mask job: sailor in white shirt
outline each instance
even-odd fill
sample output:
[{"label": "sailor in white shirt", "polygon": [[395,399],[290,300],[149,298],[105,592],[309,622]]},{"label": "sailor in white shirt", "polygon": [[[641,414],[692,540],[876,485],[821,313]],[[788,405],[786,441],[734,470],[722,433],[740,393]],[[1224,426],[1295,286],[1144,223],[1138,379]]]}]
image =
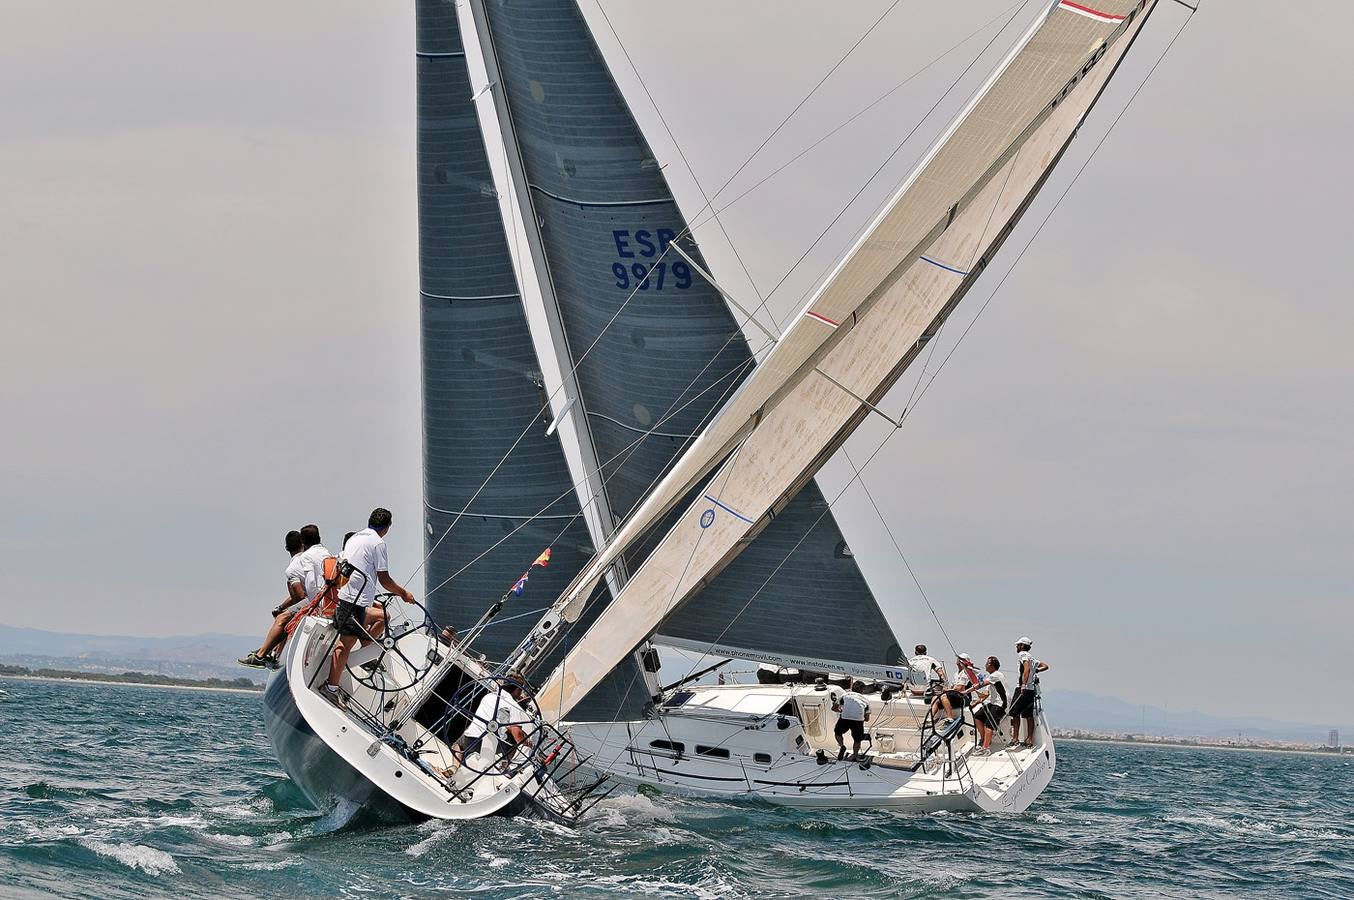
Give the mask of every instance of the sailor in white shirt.
[{"label": "sailor in white shirt", "polygon": [[388,551],[384,539],[394,519],[388,509],[378,508],[369,515],[368,528],[354,534],[346,543],[343,550],[344,561],[353,567],[347,582],[339,591],[339,602],[334,618],[334,624],[339,636],[335,644],[325,693],[337,705],[344,705],[338,686],[350,652],[357,642],[378,639],[383,631],[385,622],[384,610],[378,605],[373,606],[378,584],[386,591],[412,603],[415,597],[389,575]]},{"label": "sailor in white shirt", "polygon": [[300,533],[304,550],[300,557],[305,568],[304,575],[307,601],[313,600],[325,589],[324,560],[331,555],[322,543],[318,526],[313,524],[302,526]]},{"label": "sailor in white shirt", "polygon": [[295,530],[287,532],[284,541],[284,546],[289,555],[289,561],[284,573],[288,595],[272,612],[274,620],[260,646],[238,661],[242,665],[256,668],[269,667],[276,668],[277,663],[273,653],[285,640],[285,627],[292,615],[288,608],[306,599],[305,563],[302,559],[303,543],[301,533]]},{"label": "sailor in white shirt", "polygon": [[986,661],[984,674],[981,683],[973,693],[981,701],[974,713],[974,721],[977,729],[980,748],[974,752],[978,755],[986,755],[990,752],[992,739],[1004,714],[1007,701],[1007,691],[1003,674],[1000,670],[1000,661],[994,656],[990,656]]},{"label": "sailor in white shirt", "polygon": [[852,761],[859,761],[861,744],[865,736],[865,723],[869,721],[870,713],[868,701],[860,692],[861,682],[853,680],[848,691],[833,700],[832,711],[839,713],[839,718],[833,732],[839,745],[838,761],[843,759],[846,751],[843,736],[848,731],[852,734],[853,742]]},{"label": "sailor in white shirt", "polygon": [[487,691],[479,702],[469,724],[452,746],[452,752],[455,762],[451,768],[443,771],[444,778],[451,775],[464,763],[466,754],[478,752],[487,735],[494,740],[494,756],[501,757],[514,753],[529,752],[529,740],[534,731],[534,716],[525,709],[526,693],[522,684],[514,677],[509,677],[500,689]]},{"label": "sailor in white shirt", "polygon": [[957,710],[962,711],[968,704],[968,692],[980,682],[980,675],[968,653],[960,652],[956,658],[956,671],[951,684],[932,704],[932,715],[937,716],[943,711],[945,723],[954,718]]},{"label": "sailor in white shirt", "polygon": [[[1023,636],[1015,642],[1019,661],[1017,686],[1009,709],[1013,724],[1012,745],[1030,748],[1034,747],[1034,721],[1035,703],[1037,696],[1038,674],[1049,669],[1048,664],[1034,658],[1030,652],[1032,648],[1032,640],[1027,636]],[[1023,745],[1020,738],[1022,720],[1026,723],[1026,739]]]},{"label": "sailor in white shirt", "polygon": [[936,659],[928,655],[926,645],[919,644],[914,647],[915,655],[909,659],[912,694],[932,699],[940,693],[944,686],[946,675],[942,664]]}]

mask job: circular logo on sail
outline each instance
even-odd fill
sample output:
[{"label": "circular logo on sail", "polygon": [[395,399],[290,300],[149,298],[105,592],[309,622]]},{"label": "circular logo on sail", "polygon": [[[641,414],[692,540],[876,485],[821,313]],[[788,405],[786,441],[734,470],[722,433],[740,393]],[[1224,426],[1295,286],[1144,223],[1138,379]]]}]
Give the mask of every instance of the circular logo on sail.
[{"label": "circular logo on sail", "polygon": [[700,519],[700,526],[704,529],[709,528],[713,523],[715,519],[715,512],[713,508],[709,508],[703,512]]}]

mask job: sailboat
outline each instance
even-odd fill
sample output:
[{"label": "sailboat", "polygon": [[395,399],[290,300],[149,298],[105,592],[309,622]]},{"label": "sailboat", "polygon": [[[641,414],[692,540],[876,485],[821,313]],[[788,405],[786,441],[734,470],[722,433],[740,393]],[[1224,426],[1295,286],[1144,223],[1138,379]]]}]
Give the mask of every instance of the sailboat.
[{"label": "sailboat", "polygon": [[[1023,811],[1052,780],[1057,755],[1041,709],[1034,746],[978,753],[968,717],[937,723],[813,476],[878,406],[979,277],[1037,194],[1157,5],[1157,0],[1056,0],[1047,5],[789,323],[756,354],[743,335],[755,322],[717,280],[578,7],[570,0],[417,0],[418,137],[427,607],[404,608],[391,597],[392,631],[352,655],[341,680],[348,703],[336,707],[319,694],[336,632],[322,615],[302,621],[265,693],[269,733],[284,767],[314,801],[385,805],[417,817],[465,818],[528,811],[573,822],[618,782],[796,805]],[[485,721],[483,743],[462,761],[453,749],[484,703],[521,676],[540,683],[523,706],[529,741],[515,748]],[[832,733],[834,694],[852,679],[866,682],[872,722],[864,760],[838,761]],[[664,684],[661,647],[694,652],[700,659],[757,661],[767,675],[754,684],[704,684],[698,671]],[[551,561],[511,583],[512,572],[549,546]],[[515,594],[555,598],[547,605],[517,613]]]}]

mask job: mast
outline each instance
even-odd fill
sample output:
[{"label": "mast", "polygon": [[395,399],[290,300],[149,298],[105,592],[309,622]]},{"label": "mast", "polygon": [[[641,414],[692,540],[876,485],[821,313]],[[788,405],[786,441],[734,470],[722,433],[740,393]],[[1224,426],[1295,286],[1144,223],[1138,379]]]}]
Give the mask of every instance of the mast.
[{"label": "mast", "polygon": [[[507,4],[472,0],[459,15],[486,64],[472,92],[495,174],[496,194],[522,284],[522,298],[546,393],[552,393],[552,412],[595,548],[614,541],[613,531],[664,474],[723,402],[753,370],[753,356],[722,296],[690,268],[704,265],[698,246],[689,242],[680,254],[664,252],[675,239],[689,230],[658,162],[617,86],[583,16],[571,0],[521,0]],[[793,624],[811,638],[830,633],[832,642],[807,641],[796,649],[807,655],[857,654],[868,663],[896,662],[898,644],[832,518],[816,485],[809,483],[790,501],[784,526],[748,550],[744,565],[729,566],[717,591],[692,606],[681,633],[713,637],[725,627],[720,618],[724,593],[745,593],[776,565],[781,600],[801,608]],[[599,613],[651,549],[635,543],[602,574],[611,592],[589,591],[584,619]],[[801,538],[787,529],[800,520],[819,520],[809,553],[781,567],[781,545]],[[837,618],[852,623],[849,629],[830,627]],[[645,674],[650,696],[658,685]],[[627,667],[622,682],[634,682]]]},{"label": "mast", "polygon": [[[609,542],[619,519],[611,507],[600,461],[585,415],[586,408],[564,328],[541,232],[541,220],[533,204],[492,35],[483,0],[470,0],[458,6],[462,32],[476,35],[478,54],[470,58],[485,86],[474,95],[479,104],[480,126],[499,198],[517,273],[532,342],[541,365],[544,396],[549,398],[553,419],[550,428],[559,435],[570,477],[594,546],[603,547]],[[634,657],[650,698],[662,692],[658,677],[646,668],[641,647]],[[613,597],[620,592],[625,576],[623,565],[609,570],[604,578]]]},{"label": "mast", "polygon": [[[1101,0],[1096,9],[1062,0],[1034,24],[820,288],[778,344],[637,511],[559,599],[553,614],[567,622],[579,613],[583,597],[615,558],[671,510],[713,470],[698,499],[681,513],[625,589],[551,675],[537,698],[547,717],[564,717],[610,662],[653,631],[728,562],[774,517],[786,500],[818,470],[911,363],[919,349],[969,289],[1045,181],[1156,4],[1156,0]],[[522,648],[523,662],[538,658],[536,645]]]}]

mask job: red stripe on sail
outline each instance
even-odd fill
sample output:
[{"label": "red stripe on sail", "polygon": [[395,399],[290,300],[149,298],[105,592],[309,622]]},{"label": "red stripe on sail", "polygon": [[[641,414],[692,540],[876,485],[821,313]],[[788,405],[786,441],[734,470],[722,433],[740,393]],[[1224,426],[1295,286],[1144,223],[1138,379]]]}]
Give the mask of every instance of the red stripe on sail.
[{"label": "red stripe on sail", "polygon": [[814,319],[835,328],[839,327],[839,323],[815,312],[811,311],[806,311],[804,315]]},{"label": "red stripe on sail", "polygon": [[1104,12],[1069,0],[1060,0],[1059,6],[1073,12],[1105,22],[1114,23],[1122,21],[1127,17]]}]

